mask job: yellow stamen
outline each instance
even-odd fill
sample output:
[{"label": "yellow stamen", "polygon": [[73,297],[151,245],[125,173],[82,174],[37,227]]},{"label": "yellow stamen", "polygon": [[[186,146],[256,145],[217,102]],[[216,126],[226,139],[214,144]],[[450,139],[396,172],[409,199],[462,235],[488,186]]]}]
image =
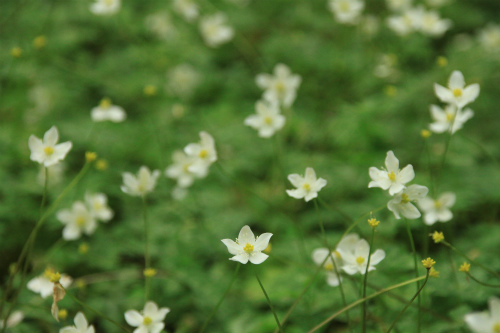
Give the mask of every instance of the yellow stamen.
[{"label": "yellow stamen", "polygon": [[278,81],[275,86],[275,87],[278,92],[279,93],[283,93],[285,90],[285,86],[283,82],[279,81]]},{"label": "yellow stamen", "polygon": [[435,200],[434,205],[436,209],[438,209],[442,208],[443,205],[441,201],[437,200]]},{"label": "yellow stamen", "polygon": [[95,168],[101,171],[102,171],[106,170],[108,166],[108,162],[107,161],[103,159],[99,159],[96,163]]},{"label": "yellow stamen", "polygon": [[66,309],[61,309],[60,311],[59,309],[58,315],[59,319],[65,320],[67,317],[68,313]]},{"label": "yellow stamen", "polygon": [[336,250],[333,252],[336,258],[340,259],[341,258],[341,254]]},{"label": "yellow stamen", "polygon": [[395,173],[392,171],[389,173],[388,172],[388,176],[391,181],[395,181],[396,177]]},{"label": "yellow stamen", "polygon": [[59,272],[51,274],[50,279],[49,277],[50,282],[54,283],[58,283],[61,278],[61,276]]},{"label": "yellow stamen", "polygon": [[325,270],[332,271],[334,267],[332,263],[326,263],[324,266]]},{"label": "yellow stamen", "polygon": [[81,227],[84,226],[86,221],[85,218],[80,216],[80,217],[77,218],[76,221],[77,226]]},{"label": "yellow stamen", "polygon": [[143,325],[147,325],[146,326],[151,324],[154,321],[151,318],[146,316],[147,317],[144,317],[143,321]]},{"label": "yellow stamen", "polygon": [[448,62],[447,58],[443,56],[439,56],[436,61],[439,67],[446,67],[448,63]]},{"label": "yellow stamen", "polygon": [[423,129],[421,132],[421,136],[425,139],[429,138],[431,136],[431,132],[429,130]]},{"label": "yellow stamen", "polygon": [[208,154],[207,150],[204,149],[199,152],[199,157],[202,158],[202,159],[207,157],[208,155]]},{"label": "yellow stamen", "polygon": [[103,98],[100,103],[99,106],[100,108],[104,109],[108,109],[110,108],[112,104],[111,105],[111,100],[108,98]]},{"label": "yellow stamen", "polygon": [[249,244],[248,242],[245,247],[242,249],[246,252],[249,253],[253,252],[254,248],[254,246]]},{"label": "yellow stamen", "polygon": [[44,148],[44,153],[49,156],[53,154],[54,153],[54,149],[52,147],[48,146]]},{"label": "yellow stamen", "polygon": [[264,120],[265,124],[270,125],[272,124],[273,120],[271,117],[265,117]]},{"label": "yellow stamen", "polygon": [[402,204],[406,204],[410,202],[409,196],[405,193],[403,193],[401,197],[401,202]]},{"label": "yellow stamen", "polygon": [[455,97],[461,97],[462,95],[462,89],[458,88],[454,88],[452,92]]},{"label": "yellow stamen", "polygon": [[454,119],[455,115],[452,113],[446,113],[446,119],[449,123],[450,122]]},{"label": "yellow stamen", "polygon": [[357,264],[360,265],[364,263],[365,262],[365,258],[363,257],[357,257],[356,260]]},{"label": "yellow stamen", "polygon": [[374,218],[372,218],[368,220],[368,224],[373,228],[375,228],[379,225],[380,221],[379,221]]},{"label": "yellow stamen", "polygon": [[429,272],[429,276],[434,278],[438,278],[440,273],[440,272],[434,269],[434,267],[431,267]]},{"label": "yellow stamen", "polygon": [[11,49],[11,55],[16,58],[17,58],[21,57],[22,53],[22,49],[18,47],[15,47]]},{"label": "yellow stamen", "polygon": [[35,48],[39,49],[43,48],[46,44],[47,42],[47,38],[45,36],[41,35],[42,36],[37,36],[33,41]]},{"label": "yellow stamen", "polygon": [[311,187],[309,183],[306,183],[302,186],[305,191],[310,191],[311,189]]},{"label": "yellow stamen", "polygon": [[424,267],[428,269],[430,269],[436,262],[432,259],[430,257],[421,261]]},{"label": "yellow stamen", "polygon": [[349,2],[345,1],[342,1],[340,4],[339,8],[341,12],[348,12],[350,10],[350,6]]},{"label": "yellow stamen", "polygon": [[44,273],[44,277],[48,279],[50,279],[50,278],[55,272],[52,268],[48,268],[46,269],[45,269]]},{"label": "yellow stamen", "polygon": [[497,322],[493,327],[493,332],[496,333],[500,333],[500,322]]}]

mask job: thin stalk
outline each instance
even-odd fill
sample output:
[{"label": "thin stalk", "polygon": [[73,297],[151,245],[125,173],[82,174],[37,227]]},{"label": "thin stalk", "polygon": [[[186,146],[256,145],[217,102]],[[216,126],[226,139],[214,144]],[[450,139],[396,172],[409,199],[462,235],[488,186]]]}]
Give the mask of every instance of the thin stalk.
[{"label": "thin stalk", "polygon": [[[144,195],[142,196],[143,208],[142,206],[144,223],[145,243],[145,270],[149,269],[150,267],[150,262],[149,229],[149,224],[147,212],[147,203],[146,196]],[[145,299],[147,302],[149,298],[151,278],[150,276],[145,276]]]},{"label": "thin stalk", "polygon": [[255,268],[252,266],[253,269],[257,280],[265,296],[271,310],[273,314],[275,319],[280,333],[282,333],[284,332],[281,325],[277,315],[273,307],[270,299],[259,277]]},{"label": "thin stalk", "polygon": [[480,263],[473,260],[464,253],[453,246],[449,243],[446,241],[444,240],[440,242],[464,258],[468,261],[480,267],[499,278],[500,278],[500,274],[492,270],[486,266]]},{"label": "thin stalk", "polygon": [[[370,240],[369,248],[369,252],[367,262],[367,264],[364,275],[363,283],[362,298],[366,298],[366,290],[367,286],[368,274],[373,246],[375,230],[375,227],[372,227],[372,232]],[[363,304],[362,331],[364,333],[366,332],[367,310],[367,304],[365,301]]]},{"label": "thin stalk", "polygon": [[376,297],[386,292],[417,282],[421,280],[426,279],[426,276],[420,276],[422,277],[415,278],[395,285],[385,288],[366,297],[356,301],[336,312],[325,320],[307,332],[307,333],[311,333],[315,332],[328,323],[346,311],[368,300]]},{"label": "thin stalk", "polygon": [[241,265],[241,263],[238,263],[234,272],[233,277],[223,295],[214,308],[204,323],[199,333],[203,333],[220,306],[230,290],[236,278]]},{"label": "thin stalk", "polygon": [[[417,278],[419,274],[418,269],[418,260],[414,242],[410,226],[409,221],[405,219],[406,223],[407,230],[408,236],[409,237],[412,250],[414,259],[415,273],[415,274]],[[417,294],[414,296],[418,297],[417,302],[418,302],[417,319],[417,332],[420,333],[421,331],[421,324],[420,326],[421,318],[421,309],[420,311],[421,304],[421,300],[419,291],[420,289],[420,285],[417,281],[416,288],[417,286]]]},{"label": "thin stalk", "polygon": [[387,329],[387,333],[390,333],[393,328],[395,324],[401,316],[406,310],[409,306],[419,295],[422,290],[426,284],[428,280],[429,276],[430,269],[427,269],[427,273],[424,281],[422,285],[417,291],[417,292],[412,298],[409,303],[405,306],[392,323],[388,330]]},{"label": "thin stalk", "polygon": [[429,146],[427,138],[424,142],[425,149],[427,158],[428,165],[429,177],[431,192],[432,196],[435,197],[434,180],[432,169],[431,159],[430,155],[430,151]]},{"label": "thin stalk", "polygon": [[474,281],[481,285],[488,287],[496,288],[500,288],[500,285],[495,285],[483,282],[479,280],[470,274],[470,272],[466,272],[467,276],[471,278]]}]

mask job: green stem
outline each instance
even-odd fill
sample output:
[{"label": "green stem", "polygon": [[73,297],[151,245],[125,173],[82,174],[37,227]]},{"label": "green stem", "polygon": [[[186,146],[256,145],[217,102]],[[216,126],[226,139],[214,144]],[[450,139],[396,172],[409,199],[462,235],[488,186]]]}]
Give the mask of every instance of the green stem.
[{"label": "green stem", "polygon": [[[372,227],[372,232],[370,240],[369,251],[367,262],[367,264],[364,275],[363,284],[362,298],[366,298],[366,290],[367,286],[368,274],[373,246],[375,230],[375,227]],[[367,304],[365,301],[363,304],[362,331],[364,333],[366,332],[367,310]]]},{"label": "green stem", "polygon": [[[149,224],[147,212],[147,203],[146,196],[144,195],[142,196],[143,208],[144,229],[145,237],[145,270],[149,269],[150,267],[150,260],[149,237]],[[150,287],[151,277],[149,276],[145,276],[145,300],[148,301],[148,299],[150,292]]]},{"label": "green stem", "polygon": [[[416,298],[417,298],[422,290],[426,284],[428,280],[429,276],[430,269],[427,269],[427,273],[424,281],[422,285],[417,291],[417,292],[412,298],[409,303],[405,306],[392,323],[388,330],[387,329],[387,333],[390,333],[393,328],[395,324],[401,316],[415,299]],[[420,310],[420,305],[419,308]]]},{"label": "green stem", "polygon": [[488,287],[496,288],[500,288],[500,285],[495,285],[486,283],[479,280],[470,274],[470,272],[466,272],[467,276],[471,278],[474,281],[481,285]]},{"label": "green stem", "polygon": [[[418,277],[419,274],[418,269],[418,260],[415,245],[410,226],[409,221],[405,219],[406,223],[407,231],[413,253],[414,261],[415,276]],[[421,329],[420,320],[421,322],[421,309],[420,311],[421,303],[421,299],[419,293],[420,288],[420,284],[417,282],[416,286],[417,288],[417,294],[414,296],[418,297],[417,302],[418,302],[417,319],[417,332],[420,333]]]},{"label": "green stem", "polygon": [[234,272],[233,277],[223,295],[214,308],[207,319],[204,323],[199,333],[203,333],[220,306],[230,290],[237,276],[239,270],[241,266],[241,263],[238,263]]},{"label": "green stem", "polygon": [[486,266],[480,263],[473,260],[464,253],[453,246],[449,243],[446,241],[444,240],[440,242],[442,243],[449,248],[464,258],[468,261],[480,267],[499,278],[500,278],[500,274],[492,270]]},{"label": "green stem", "polygon": [[280,323],[277,315],[273,307],[270,299],[259,277],[255,268],[252,266],[253,269],[258,282],[265,296],[271,310],[273,314],[275,319],[280,333],[284,333],[283,329]]}]

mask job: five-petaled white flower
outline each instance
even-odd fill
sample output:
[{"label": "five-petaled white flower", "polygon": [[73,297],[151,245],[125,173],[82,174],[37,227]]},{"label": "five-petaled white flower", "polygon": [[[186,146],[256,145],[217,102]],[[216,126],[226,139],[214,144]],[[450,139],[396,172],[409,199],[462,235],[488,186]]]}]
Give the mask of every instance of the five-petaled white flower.
[{"label": "five-petaled white flower", "polygon": [[256,76],[256,83],[258,87],[265,90],[263,97],[267,100],[273,102],[278,102],[285,107],[290,107],[293,103],[296,97],[296,92],[301,82],[301,78],[300,75],[292,74],[290,70],[286,65],[279,63],[274,67],[274,75],[266,74],[260,74]]},{"label": "five-petaled white flower", "polygon": [[433,225],[436,221],[442,222],[446,222],[452,219],[453,215],[450,209],[454,204],[456,199],[456,195],[451,192],[445,192],[440,195],[437,200],[427,197],[423,198],[418,201],[418,205],[424,213],[424,220],[425,224],[429,225]]},{"label": "five-petaled white flower", "polygon": [[91,119],[95,122],[109,121],[116,122],[121,122],[125,120],[126,114],[123,108],[119,106],[113,105],[109,98],[105,98],[101,100],[99,105],[95,107],[91,110]]},{"label": "five-petaled white flower", "polygon": [[474,116],[474,112],[469,108],[463,110],[459,109],[454,105],[450,104],[445,107],[444,110],[439,107],[440,106],[432,105],[430,107],[431,118],[435,121],[429,125],[430,131],[437,133],[442,133],[450,130],[452,126],[451,132],[452,134],[462,128],[464,123],[468,120]]},{"label": "five-petaled white flower", "polygon": [[92,4],[91,5],[90,10],[93,14],[98,15],[112,15],[116,13],[120,10],[121,6],[121,0],[98,0]]},{"label": "five-petaled white flower", "polygon": [[75,326],[67,326],[61,329],[60,329],[59,333],[94,333],[95,331],[93,325],[90,325],[82,312],[78,312],[75,317],[74,320]]},{"label": "five-petaled white flower", "polygon": [[85,196],[85,201],[89,209],[92,216],[99,220],[103,222],[107,222],[113,217],[114,213],[109,207],[107,203],[107,196],[102,193],[98,193],[94,194],[86,193]]},{"label": "five-petaled white flower", "polygon": [[214,140],[212,136],[206,132],[203,131],[199,133],[200,137],[200,143],[193,143],[188,145],[183,149],[188,156],[195,157],[195,161],[188,167],[188,170],[193,173],[200,177],[203,177],[207,175],[209,166],[217,160],[217,153],[215,149],[215,144]]},{"label": "five-petaled white flower", "polygon": [[24,318],[24,315],[22,311],[13,311],[9,316],[7,320],[0,320],[0,329],[3,329],[5,325],[8,328],[13,327],[20,323]]},{"label": "five-petaled white flower", "polygon": [[[343,249],[338,249],[344,264],[342,268],[348,275],[353,275],[359,272],[360,274],[364,275],[367,267],[370,250],[368,242],[364,239],[360,239],[354,246],[353,251],[347,251]],[[370,259],[370,266],[368,267],[368,271],[375,270],[375,265],[376,265],[385,258],[385,251],[379,249],[371,254]]]},{"label": "five-petaled white flower", "polygon": [[279,130],[284,126],[285,122],[285,118],[280,112],[279,106],[276,102],[258,101],[255,106],[256,112],[257,114],[249,116],[245,119],[244,124],[253,128],[259,131],[258,134],[260,137],[267,138],[272,136],[275,132]]},{"label": "five-petaled white flower", "polygon": [[368,186],[370,188],[375,187],[379,187],[385,190],[389,189],[389,194],[392,195],[403,190],[405,188],[405,184],[411,181],[415,175],[412,164],[408,165],[401,170],[399,168],[399,160],[395,156],[393,152],[389,151],[387,154],[385,161],[386,170],[380,170],[375,167],[369,167],[369,174],[372,180]]},{"label": "five-petaled white flower", "polygon": [[65,227],[63,230],[63,239],[68,240],[75,240],[81,237],[82,232],[87,235],[91,235],[95,230],[97,228],[97,224],[95,216],[91,212],[84,203],[80,201],[75,201],[71,209],[64,209],[57,212],[56,217]]},{"label": "five-petaled white flower", "polygon": [[464,319],[467,324],[471,330],[475,333],[496,333],[500,332],[500,300],[496,297],[491,297],[489,300],[489,312],[475,312],[467,314]]},{"label": "five-petaled white flower", "polygon": [[168,167],[165,171],[165,175],[170,178],[177,180],[177,186],[181,188],[186,188],[192,185],[197,175],[190,171],[189,172],[189,167],[196,161],[196,157],[189,156],[183,151],[178,150],[173,153],[173,164]]},{"label": "five-petaled white flower", "polygon": [[298,199],[304,198],[306,202],[310,201],[318,196],[318,192],[327,184],[326,180],[322,178],[317,179],[314,169],[308,166],[305,171],[305,176],[303,177],[298,174],[292,174],[288,175],[288,179],[296,189],[292,190],[286,190],[287,194],[292,197]]},{"label": "five-petaled white flower", "polygon": [[47,167],[54,165],[65,158],[66,155],[72,147],[72,143],[70,141],[58,144],[59,136],[57,128],[53,125],[44,135],[43,140],[42,140],[32,134],[29,139],[29,147],[31,151],[30,159],[41,164]]},{"label": "five-petaled white flower", "polygon": [[[53,294],[54,287],[54,283],[49,280],[55,272],[52,268],[47,268],[43,274],[39,276],[34,278],[28,282],[27,287],[30,290],[36,293],[38,293],[44,298],[45,298]],[[72,282],[72,278],[65,274],[61,274],[61,279],[60,277],[59,283],[65,288],[69,287]]]},{"label": "five-petaled white flower", "polygon": [[418,202],[426,196],[428,192],[428,188],[424,186],[414,184],[407,187],[400,192],[395,195],[393,199],[389,201],[387,205],[388,209],[394,213],[396,219],[400,219],[401,215],[408,219],[418,219],[421,215],[419,211],[411,202]]},{"label": "five-petaled white flower", "polygon": [[164,327],[163,321],[166,315],[170,312],[170,308],[159,308],[153,301],[148,301],[145,305],[144,309],[141,313],[135,310],[128,310],[125,314],[125,318],[127,322],[130,326],[137,327],[133,333],[159,333]]},{"label": "five-petaled white flower", "polygon": [[138,172],[137,177],[130,173],[126,172],[122,174],[123,178],[124,185],[121,186],[121,190],[126,193],[132,196],[143,196],[148,193],[153,191],[156,185],[158,177],[160,176],[160,170],[155,170],[151,173],[148,167],[142,166]]},{"label": "five-petaled white flower", "polygon": [[245,265],[249,261],[254,264],[259,264],[265,261],[269,256],[261,252],[266,249],[273,234],[271,233],[264,233],[256,238],[248,225],[245,225],[241,230],[236,241],[229,239],[223,239],[222,241],[227,247],[230,254],[234,255],[230,260],[237,261]]},{"label": "five-petaled white flower", "polygon": [[443,102],[453,104],[461,109],[466,105],[474,101],[478,97],[480,90],[479,84],[472,84],[465,87],[465,82],[463,74],[459,71],[454,71],[451,75],[448,82],[448,89],[436,83],[434,85],[434,89],[437,97]]},{"label": "five-petaled white flower", "polygon": [[359,19],[364,8],[364,2],[359,0],[330,0],[328,6],[330,10],[334,15],[336,20],[340,23],[351,24],[355,24],[359,22]]},{"label": "five-petaled white flower", "polygon": [[200,19],[200,30],[203,38],[206,44],[210,47],[214,48],[219,46],[231,40],[234,35],[234,31],[232,27],[226,25],[226,16],[221,13],[217,13],[210,16],[206,16]]}]

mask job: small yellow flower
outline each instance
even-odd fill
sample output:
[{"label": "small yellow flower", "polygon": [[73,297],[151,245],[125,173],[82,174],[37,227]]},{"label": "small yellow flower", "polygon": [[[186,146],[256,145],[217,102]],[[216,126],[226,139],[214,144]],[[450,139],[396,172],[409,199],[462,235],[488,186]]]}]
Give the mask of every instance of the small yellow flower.
[{"label": "small yellow flower", "polygon": [[87,152],[86,151],[85,156],[86,161],[90,163],[91,162],[95,161],[97,158],[97,154],[94,152]]},{"label": "small yellow flower", "polygon": [[444,237],[443,232],[434,231],[433,235],[432,233],[431,235],[435,243],[438,243],[444,240]]},{"label": "small yellow flower", "polygon": [[79,245],[78,252],[81,254],[85,254],[89,251],[89,247],[88,243],[84,242]]},{"label": "small yellow flower", "polygon": [[271,243],[267,244],[269,245],[262,251],[268,254],[272,253],[271,252],[272,247]]},{"label": "small yellow flower", "polygon": [[459,271],[461,272],[468,273],[470,270],[470,263],[465,262],[460,266]]},{"label": "small yellow flower", "polygon": [[440,67],[446,67],[448,65],[448,61],[446,57],[442,56],[439,56],[436,61],[437,65]]},{"label": "small yellow flower", "polygon": [[372,228],[376,228],[379,225],[380,221],[379,221],[374,218],[370,218],[368,221],[368,223]]},{"label": "small yellow flower", "polygon": [[16,58],[20,58],[23,52],[21,48],[19,47],[15,47],[11,49],[11,56],[12,56]]},{"label": "small yellow flower", "polygon": [[427,269],[430,269],[436,262],[434,260],[429,257],[426,259],[422,260],[422,262],[423,266]]},{"label": "small yellow flower", "polygon": [[426,129],[422,129],[420,135],[421,133],[422,138],[426,139],[430,137],[431,136],[431,132],[430,131]]},{"label": "small yellow flower", "polygon": [[36,49],[41,49],[45,47],[47,43],[47,39],[46,36],[42,35],[41,35],[34,38],[33,43]]},{"label": "small yellow flower", "polygon": [[148,268],[144,270],[143,273],[145,277],[152,277],[156,275],[157,273],[157,271],[153,268]]},{"label": "small yellow flower", "polygon": [[397,88],[395,86],[391,85],[386,85],[384,89],[384,93],[389,97],[393,97],[397,95]]},{"label": "small yellow flower", "polygon": [[438,278],[440,273],[440,272],[434,269],[434,267],[431,267],[429,272],[429,276],[431,277]]},{"label": "small yellow flower", "polygon": [[143,93],[144,91],[144,95],[148,96],[152,96],[156,95],[157,91],[157,87],[154,85],[146,85],[144,88]]},{"label": "small yellow flower", "polygon": [[102,171],[106,170],[108,168],[108,164],[107,160],[103,159],[98,159],[95,166],[98,170]]},{"label": "small yellow flower", "polygon": [[49,278],[50,282],[54,283],[58,283],[61,278],[61,276],[59,272],[55,272],[57,273],[52,273]]},{"label": "small yellow flower", "polygon": [[67,317],[68,313],[66,309],[60,309],[58,312],[58,317],[63,320],[65,320]]}]

